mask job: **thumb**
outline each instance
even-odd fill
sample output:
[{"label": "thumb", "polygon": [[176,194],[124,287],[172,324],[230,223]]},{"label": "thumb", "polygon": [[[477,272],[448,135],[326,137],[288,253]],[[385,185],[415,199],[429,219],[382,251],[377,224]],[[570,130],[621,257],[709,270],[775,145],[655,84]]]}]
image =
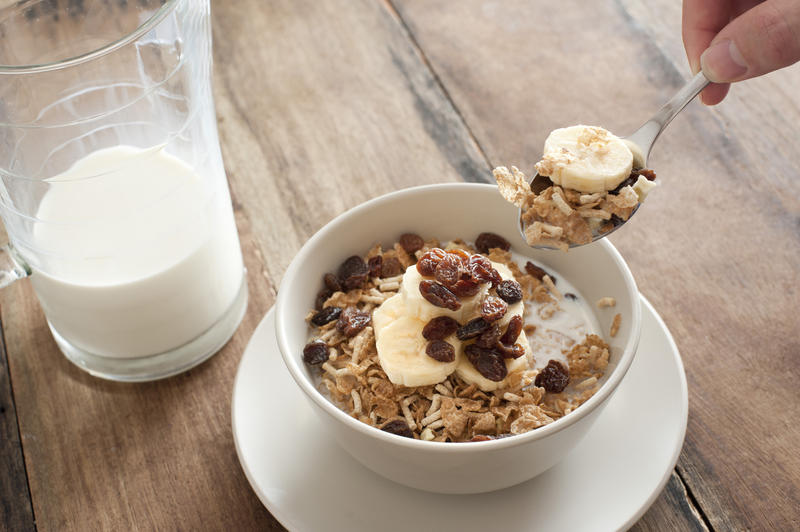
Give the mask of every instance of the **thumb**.
[{"label": "thumb", "polygon": [[753,78],[790,65],[800,60],[800,2],[792,0],[768,0],[747,11],[733,20],[718,33],[701,57],[702,69],[711,82],[731,82]]}]

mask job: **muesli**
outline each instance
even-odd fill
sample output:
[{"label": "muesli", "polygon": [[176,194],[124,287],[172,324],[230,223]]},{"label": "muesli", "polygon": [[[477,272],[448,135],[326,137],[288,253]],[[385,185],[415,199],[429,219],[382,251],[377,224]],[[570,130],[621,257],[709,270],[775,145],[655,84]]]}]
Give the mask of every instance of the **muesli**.
[{"label": "muesli", "polygon": [[[304,360],[318,376],[320,389],[340,408],[358,420],[385,431],[417,439],[445,442],[481,441],[528,432],[567,415],[595,393],[608,363],[609,347],[602,339],[573,323],[569,329],[562,306],[568,306],[576,296],[558,289],[556,278],[530,261],[522,268],[513,260],[507,241],[497,234],[481,233],[473,246],[460,239],[445,243],[406,233],[389,250],[376,245],[363,256],[348,257],[335,272],[324,275],[324,286],[306,319],[313,330],[303,352]],[[551,323],[559,323],[563,331],[551,329]]]},{"label": "muesli", "polygon": [[589,126],[574,126],[553,131],[547,139],[543,156],[536,166],[538,176],[532,185],[527,177],[516,167],[498,167],[493,172],[500,192],[506,200],[520,208],[526,241],[533,246],[548,246],[566,251],[571,244],[580,245],[591,242],[594,236],[607,233],[628,220],[655,185],[656,174],[652,170],[640,167],[642,158],[634,155],[636,148],[601,128]]}]

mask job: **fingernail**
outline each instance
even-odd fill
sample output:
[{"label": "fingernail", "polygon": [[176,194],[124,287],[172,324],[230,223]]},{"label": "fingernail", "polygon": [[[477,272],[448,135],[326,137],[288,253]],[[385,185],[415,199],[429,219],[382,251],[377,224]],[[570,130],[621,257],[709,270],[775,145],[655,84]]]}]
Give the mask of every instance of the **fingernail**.
[{"label": "fingernail", "polygon": [[731,40],[724,40],[715,44],[703,52],[701,56],[701,66],[703,71],[710,81],[715,82],[730,82],[738,79],[745,75],[748,69],[747,65],[743,57],[735,43]]},{"label": "fingernail", "polygon": [[695,59],[689,59],[689,63],[690,69],[693,75],[697,74],[701,69],[700,61],[700,57]]}]

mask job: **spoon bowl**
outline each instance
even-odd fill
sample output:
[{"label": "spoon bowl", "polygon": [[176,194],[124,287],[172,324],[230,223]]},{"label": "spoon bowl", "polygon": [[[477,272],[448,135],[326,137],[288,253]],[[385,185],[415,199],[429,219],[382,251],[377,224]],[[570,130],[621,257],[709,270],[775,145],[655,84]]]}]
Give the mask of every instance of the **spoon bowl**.
[{"label": "spoon bowl", "polygon": [[[531,188],[537,195],[547,188],[553,185],[552,181],[546,176],[542,176],[537,173],[530,182]],[[603,232],[596,230],[592,232],[592,242],[608,236],[627,222],[613,216],[610,221],[614,225],[609,229]],[[519,210],[518,225],[520,233],[525,241],[527,242],[525,234],[525,227],[522,218],[522,209]],[[530,247],[538,249],[557,249],[551,246],[540,244],[534,245],[529,245]],[[629,220],[638,210],[641,204],[637,204],[628,219]],[[586,244],[569,243],[569,248],[579,247]]]},{"label": "spoon bowl", "polygon": [[[690,80],[646,122],[633,133],[623,139],[631,150],[633,157],[633,169],[645,168],[652,148],[661,133],[678,113],[708,85],[709,81],[701,71]],[[612,217],[613,228],[602,232],[594,230],[592,234],[592,242],[608,236],[631,219],[642,204],[638,204],[626,221]],[[531,190],[537,195],[553,184],[550,179],[536,173],[530,183]],[[525,228],[522,221],[522,209],[519,209],[519,230],[526,241],[524,232]],[[548,245],[531,245],[531,247],[542,249],[556,249]],[[569,243],[570,248],[578,247],[585,244]]]}]

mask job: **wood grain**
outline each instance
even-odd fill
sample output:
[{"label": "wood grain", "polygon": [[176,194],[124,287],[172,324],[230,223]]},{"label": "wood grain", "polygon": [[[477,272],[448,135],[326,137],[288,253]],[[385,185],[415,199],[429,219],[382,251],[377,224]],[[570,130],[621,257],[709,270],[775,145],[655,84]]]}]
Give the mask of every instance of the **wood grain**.
[{"label": "wood grain", "polygon": [[330,218],[372,196],[416,184],[477,178],[489,169],[401,27],[381,5],[367,1],[335,5],[293,1],[263,3],[253,0],[214,4],[215,86],[220,134],[248,275],[250,302],[245,320],[230,343],[210,361],[183,375],[151,384],[127,385],[98,381],[70,365],[56,348],[28,281],[19,283],[0,294],[0,309],[7,333],[8,351],[37,526],[42,530],[130,529],[281,529],[251,491],[236,459],[230,426],[230,398],[237,363],[254,327],[272,303],[280,276],[300,245]]},{"label": "wood grain", "polygon": [[17,418],[8,368],[5,343],[2,333],[2,322],[0,322],[0,470],[2,474],[0,478],[0,530],[28,531],[35,529],[27,478],[17,422]]},{"label": "wood grain", "polygon": [[380,4],[366,0],[347,2],[278,1],[266,3],[253,0],[236,1],[235,5],[214,4],[215,66],[217,104],[222,121],[220,125],[226,162],[235,179],[235,194],[252,219],[270,278],[277,279],[304,241],[334,216],[366,200],[397,189],[436,182],[484,179],[489,168],[400,25]]},{"label": "wood grain", "polygon": [[[643,292],[658,309],[675,336],[684,357],[690,389],[690,416],[686,444],[679,462],[680,471],[713,526],[720,529],[798,528],[800,500],[800,429],[793,421],[797,407],[796,381],[800,375],[800,323],[797,319],[800,253],[800,162],[795,145],[800,104],[792,90],[800,81],[800,70],[795,67],[735,86],[728,100],[713,110],[693,102],[660,139],[650,159],[664,186],[650,197],[633,222],[611,238],[626,257]],[[577,123],[600,124],[623,134],[634,129],[660,106],[689,75],[680,43],[680,3],[635,1],[538,3],[525,1],[489,2],[470,0],[447,5],[416,0],[398,0],[393,3],[492,164],[514,164],[529,170],[539,155],[544,138],[552,128]]]},{"label": "wood grain", "polygon": [[[0,375],[0,465],[18,468],[0,483],[2,522],[45,530],[129,529],[282,530],[253,494],[236,459],[230,426],[230,397],[237,364],[252,331],[273,302],[282,273],[301,244],[332,217],[371,197],[404,187],[437,182],[486,180],[492,164],[515,164],[528,170],[537,159],[547,132],[556,127],[579,122],[601,124],[621,133],[631,131],[675,91],[687,74],[679,38],[679,2],[631,0],[546,3],[521,0],[438,2],[415,0],[324,2],[306,0],[214,2],[215,90],[220,136],[248,273],[250,300],[246,317],[233,339],[217,356],[186,374],[156,383],[127,386],[93,379],[68,363],[55,345],[27,280],[0,292],[0,310],[13,392]],[[800,253],[800,161],[795,148],[800,109],[795,93],[800,73],[796,68],[738,85],[718,109],[692,104],[659,141],[651,161],[664,185],[613,240],[627,258],[643,292],[660,311],[682,349],[690,387],[690,422],[678,471],[634,530],[690,530],[719,529],[797,529],[800,503],[800,430],[795,422],[800,326],[797,317]],[[33,506],[22,493],[20,442]],[[7,404],[16,404],[16,418],[8,413]],[[17,420],[20,444],[13,439]]]}]

